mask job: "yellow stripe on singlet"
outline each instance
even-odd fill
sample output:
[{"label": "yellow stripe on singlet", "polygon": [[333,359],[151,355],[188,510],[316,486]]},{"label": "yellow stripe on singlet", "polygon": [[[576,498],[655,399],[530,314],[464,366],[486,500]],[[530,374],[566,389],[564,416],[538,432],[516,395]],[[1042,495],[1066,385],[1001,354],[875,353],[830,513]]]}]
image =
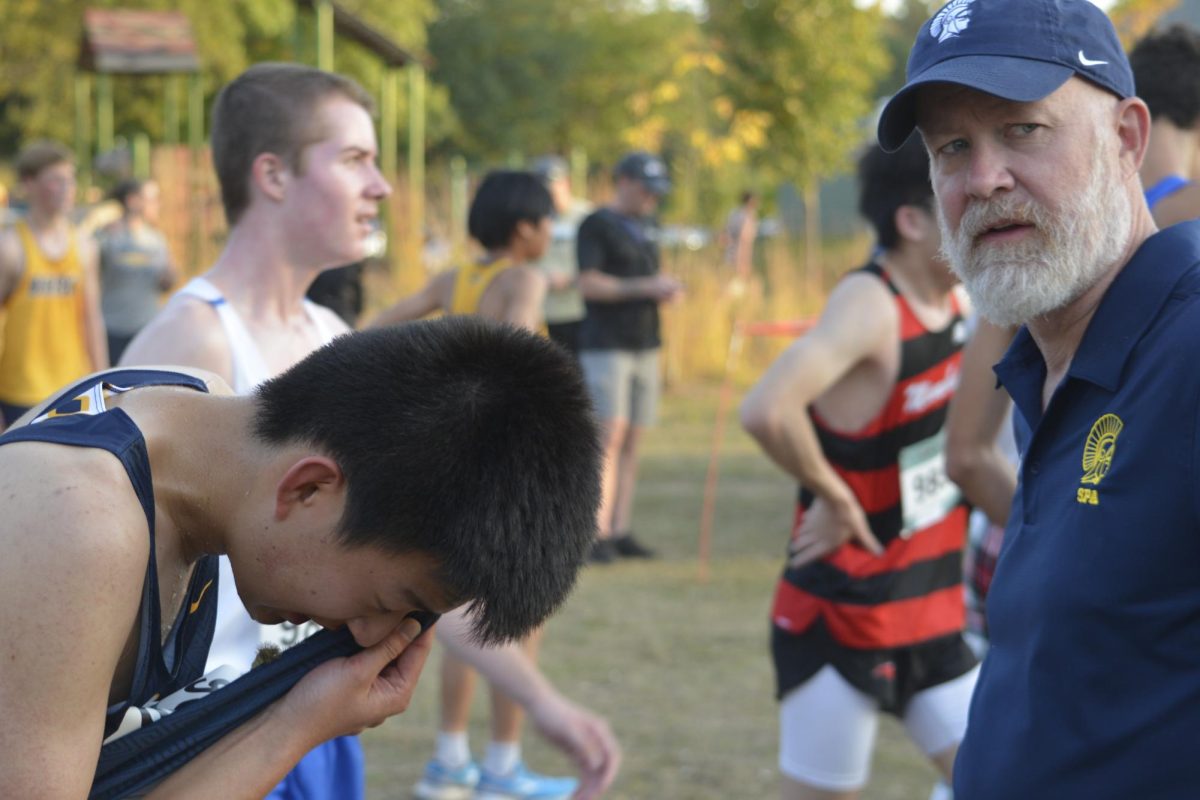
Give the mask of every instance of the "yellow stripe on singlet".
[{"label": "yellow stripe on singlet", "polygon": [[[501,258],[486,264],[470,263],[457,267],[449,312],[453,314],[464,314],[479,315],[482,299],[487,290],[501,273],[514,266],[509,258]],[[549,336],[544,320],[536,332],[544,336]]]},{"label": "yellow stripe on singlet", "polygon": [[501,258],[487,264],[469,263],[457,267],[450,310],[451,314],[478,314],[483,296],[492,283],[503,271],[511,266],[511,261],[506,258]]}]

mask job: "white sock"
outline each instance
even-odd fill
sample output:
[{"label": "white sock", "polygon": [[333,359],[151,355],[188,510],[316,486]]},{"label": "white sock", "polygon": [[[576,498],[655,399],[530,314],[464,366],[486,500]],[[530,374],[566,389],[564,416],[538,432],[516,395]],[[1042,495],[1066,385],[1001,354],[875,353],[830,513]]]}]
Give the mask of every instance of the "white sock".
[{"label": "white sock", "polygon": [[437,735],[435,759],[444,766],[453,769],[462,767],[469,763],[471,759],[467,732],[439,732]]},{"label": "white sock", "polygon": [[501,742],[491,741],[487,746],[483,769],[494,775],[506,775],[514,771],[521,759],[521,746],[519,742]]}]

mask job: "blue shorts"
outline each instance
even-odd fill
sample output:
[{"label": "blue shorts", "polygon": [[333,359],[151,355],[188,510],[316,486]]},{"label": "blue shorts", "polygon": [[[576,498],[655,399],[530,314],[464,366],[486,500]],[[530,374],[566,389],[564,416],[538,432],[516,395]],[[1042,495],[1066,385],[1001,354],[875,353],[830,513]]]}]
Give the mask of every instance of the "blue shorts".
[{"label": "blue shorts", "polygon": [[363,751],[357,736],[346,736],[328,741],[311,750],[281,782],[266,796],[265,800],[362,800],[365,796],[365,768]]}]

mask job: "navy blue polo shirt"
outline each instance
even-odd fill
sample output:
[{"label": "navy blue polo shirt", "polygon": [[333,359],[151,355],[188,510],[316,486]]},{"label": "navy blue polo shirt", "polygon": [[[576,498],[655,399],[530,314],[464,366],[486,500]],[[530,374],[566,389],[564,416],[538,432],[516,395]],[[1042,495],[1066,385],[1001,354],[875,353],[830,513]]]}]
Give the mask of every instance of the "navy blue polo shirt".
[{"label": "navy blue polo shirt", "polygon": [[1016,496],[987,605],[991,643],[971,705],[968,729],[954,768],[956,800],[1200,798],[1200,440],[1200,222],[1179,224],[1148,239],[1114,280],[1091,321],[1068,372],[1043,413],[1041,402],[1046,366],[1028,331],[1023,328],[995,372],[1013,397],[1024,446]]}]

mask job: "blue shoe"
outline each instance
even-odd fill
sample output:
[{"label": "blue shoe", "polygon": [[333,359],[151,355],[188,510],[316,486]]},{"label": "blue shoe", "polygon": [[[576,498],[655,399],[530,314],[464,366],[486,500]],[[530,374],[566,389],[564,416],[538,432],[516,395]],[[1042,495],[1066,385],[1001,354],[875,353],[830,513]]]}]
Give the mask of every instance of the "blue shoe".
[{"label": "blue shoe", "polygon": [[523,763],[518,763],[513,772],[503,775],[496,775],[483,770],[473,800],[568,800],[578,786],[578,781],[574,778],[559,778],[540,775],[527,769]]},{"label": "blue shoe", "polygon": [[471,800],[472,795],[481,778],[481,772],[473,760],[460,767],[452,769],[445,766],[436,759],[431,759],[426,766],[422,778],[414,788],[414,796],[419,800]]}]

